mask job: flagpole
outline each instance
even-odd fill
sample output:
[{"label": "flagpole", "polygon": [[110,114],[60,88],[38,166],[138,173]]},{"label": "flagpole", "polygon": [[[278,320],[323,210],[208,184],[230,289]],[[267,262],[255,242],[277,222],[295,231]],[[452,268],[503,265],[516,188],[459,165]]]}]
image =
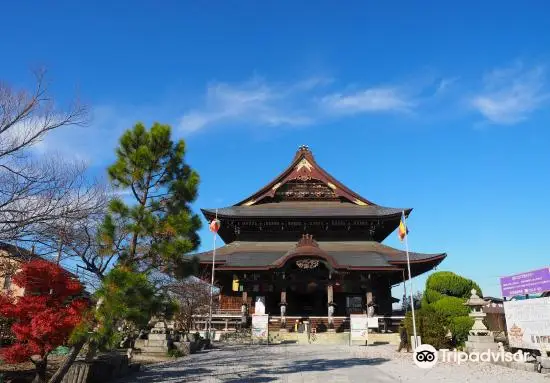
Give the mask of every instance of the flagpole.
[{"label": "flagpole", "polygon": [[[209,316],[209,320],[207,328],[208,328],[208,336],[207,340],[211,338],[212,318],[213,295],[214,283],[215,262],[216,252],[216,246],[217,230],[213,232],[213,250],[212,267],[211,278],[210,295]],[[219,209],[216,209],[216,214],[215,219],[217,222],[218,210]]]},{"label": "flagpole", "polygon": [[410,263],[408,243],[408,230],[405,219],[405,214],[402,210],[402,219],[405,226],[405,244],[407,263],[410,285],[410,289],[409,294],[410,292],[411,306],[413,326],[414,344],[414,350],[418,346],[417,341],[417,336],[415,316],[415,311],[413,295],[413,289],[411,271],[410,267]]}]

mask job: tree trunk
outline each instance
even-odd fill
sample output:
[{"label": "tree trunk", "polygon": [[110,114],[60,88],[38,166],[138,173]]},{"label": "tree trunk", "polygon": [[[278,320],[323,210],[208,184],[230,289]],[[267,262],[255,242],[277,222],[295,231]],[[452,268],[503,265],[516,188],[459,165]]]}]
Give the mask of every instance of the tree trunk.
[{"label": "tree trunk", "polygon": [[80,341],[73,346],[61,365],[47,383],[60,383],[66,374],[78,355],[85,343],[85,341]]},{"label": "tree trunk", "polygon": [[98,345],[97,343],[93,341],[89,341],[88,344],[88,348],[85,357],[85,361],[90,362],[94,359],[97,353],[98,349]]},{"label": "tree trunk", "polygon": [[47,361],[47,355],[46,357],[38,359],[31,359],[35,366],[35,369],[36,373],[32,383],[46,383]]}]

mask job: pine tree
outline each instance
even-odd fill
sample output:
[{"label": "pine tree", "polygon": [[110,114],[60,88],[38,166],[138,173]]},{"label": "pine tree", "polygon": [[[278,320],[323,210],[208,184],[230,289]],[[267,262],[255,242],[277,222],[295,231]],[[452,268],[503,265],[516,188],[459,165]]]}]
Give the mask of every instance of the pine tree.
[{"label": "pine tree", "polygon": [[177,274],[189,274],[191,263],[185,254],[198,248],[199,238],[197,232],[201,225],[200,218],[191,211],[190,203],[196,200],[199,176],[184,160],[185,152],[185,144],[183,140],[172,142],[170,126],[156,123],[148,131],[143,124],[139,123],[123,134],[116,150],[117,160],[108,170],[109,177],[115,187],[128,190],[132,197],[132,203],[126,203],[117,197],[111,202],[109,211],[102,228],[101,235],[105,243],[105,251],[117,252],[119,265],[141,270],[158,269],[162,271]]}]

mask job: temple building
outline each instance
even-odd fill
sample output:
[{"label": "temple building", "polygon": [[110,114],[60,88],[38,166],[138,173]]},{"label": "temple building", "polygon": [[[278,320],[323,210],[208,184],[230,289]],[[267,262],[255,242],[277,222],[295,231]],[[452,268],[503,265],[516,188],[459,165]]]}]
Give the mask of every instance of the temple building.
[{"label": "temple building", "polygon": [[[406,252],[385,245],[381,242],[398,227],[402,213],[408,216],[413,209],[383,207],[372,202],[351,190],[320,167],[307,146],[301,146],[291,164],[271,182],[250,196],[230,207],[201,209],[207,220],[211,221],[217,216],[221,223],[218,233],[226,245],[216,249],[215,260],[215,277],[220,287],[220,310],[229,312],[244,309],[253,315],[257,302],[262,302],[266,314],[281,315],[281,311],[293,316],[346,316],[357,313],[366,313],[371,306],[379,316],[391,315],[393,299],[391,295],[391,287],[408,278]],[[428,254],[409,252],[412,277],[433,269],[446,257],[446,253]],[[211,272],[213,251],[198,253],[202,269]]]}]

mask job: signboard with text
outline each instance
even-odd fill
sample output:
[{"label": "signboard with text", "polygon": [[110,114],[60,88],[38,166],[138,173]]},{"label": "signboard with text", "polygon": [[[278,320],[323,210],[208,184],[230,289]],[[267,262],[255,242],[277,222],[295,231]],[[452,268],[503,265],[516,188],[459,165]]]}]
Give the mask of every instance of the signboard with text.
[{"label": "signboard with text", "polygon": [[262,342],[264,341],[267,342],[268,340],[268,333],[269,315],[257,315],[253,314],[252,317],[252,339]]},{"label": "signboard with text", "polygon": [[546,291],[550,291],[550,267],[500,278],[501,289],[503,297],[508,297],[529,294],[538,294]]},{"label": "signboard with text", "polygon": [[506,322],[508,338],[510,347],[541,350],[550,349],[550,297],[545,297],[541,298],[536,298],[504,302],[504,310]]},{"label": "signboard with text", "polygon": [[367,315],[358,315],[350,314],[350,341],[359,341],[366,342],[368,339],[368,319]]}]

